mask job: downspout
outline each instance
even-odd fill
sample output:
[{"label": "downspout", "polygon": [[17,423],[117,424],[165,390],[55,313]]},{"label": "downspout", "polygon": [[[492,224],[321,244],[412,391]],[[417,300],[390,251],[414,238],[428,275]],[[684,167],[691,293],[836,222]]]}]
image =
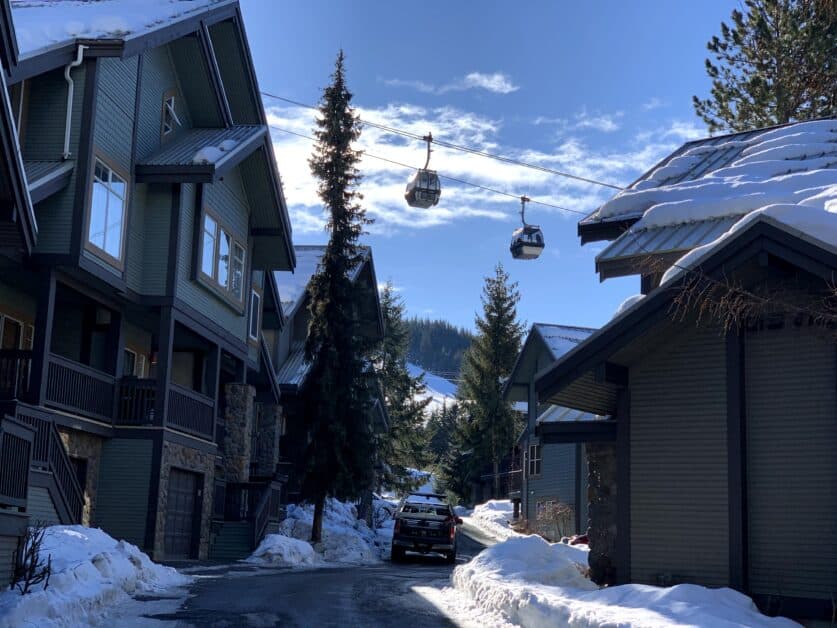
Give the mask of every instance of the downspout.
[{"label": "downspout", "polygon": [[77,54],[75,60],[70,63],[65,67],[64,76],[68,86],[68,90],[65,127],[64,148],[62,158],[65,160],[69,159],[71,155],[69,151],[70,139],[70,134],[72,115],[74,92],[74,82],[70,75],[71,69],[81,65],[83,58],[83,53],[87,46],[79,45],[77,49]]}]

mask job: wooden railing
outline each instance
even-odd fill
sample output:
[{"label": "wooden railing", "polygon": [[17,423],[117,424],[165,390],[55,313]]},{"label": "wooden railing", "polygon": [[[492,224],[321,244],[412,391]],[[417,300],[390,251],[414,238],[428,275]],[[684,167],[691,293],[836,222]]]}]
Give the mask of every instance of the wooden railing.
[{"label": "wooden railing", "polygon": [[181,430],[191,434],[212,440],[214,436],[215,420],[215,401],[209,397],[175,384],[170,384],[167,419],[168,425],[174,429]]},{"label": "wooden railing", "polygon": [[48,405],[110,423],[112,419],[115,381],[115,377],[51,353],[49,360],[46,400]]},{"label": "wooden railing", "polygon": [[17,419],[35,431],[31,467],[51,473],[58,487],[67,512],[73,523],[80,523],[83,509],[83,491],[79,484],[75,473],[57,429],[49,415],[35,408],[21,404],[18,408]]},{"label": "wooden railing", "polygon": [[32,359],[32,352],[20,350],[0,350],[0,399],[27,399],[29,392],[29,387]]},{"label": "wooden railing", "polygon": [[155,416],[155,408],[157,379],[141,379],[133,377],[125,377],[120,380],[119,384],[116,413],[114,419],[114,425],[152,425],[159,424]]},{"label": "wooden railing", "polygon": [[34,435],[32,430],[12,419],[5,417],[0,422],[0,505],[17,509],[21,512],[25,512],[27,505],[28,482]]}]

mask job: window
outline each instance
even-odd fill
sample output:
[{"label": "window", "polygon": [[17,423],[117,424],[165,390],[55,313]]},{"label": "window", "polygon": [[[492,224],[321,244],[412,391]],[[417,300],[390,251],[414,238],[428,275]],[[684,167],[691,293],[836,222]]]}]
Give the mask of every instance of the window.
[{"label": "window", "polygon": [[253,340],[258,340],[259,328],[259,320],[261,309],[261,296],[255,289],[251,293],[251,297],[249,317],[249,337]]},{"label": "window", "polygon": [[142,354],[126,348],[123,354],[123,375],[127,377],[134,376],[141,378],[146,377],[146,356]]},{"label": "window", "polygon": [[162,135],[164,138],[174,132],[176,126],[182,125],[176,113],[176,97],[173,90],[169,90],[164,95],[163,100],[162,123]]},{"label": "window", "polygon": [[118,261],[122,256],[123,225],[125,221],[127,186],[126,181],[100,160],[96,158],[92,195],[89,216],[88,241],[91,245],[111,258]]},{"label": "window", "polygon": [[533,444],[529,446],[528,469],[528,476],[536,476],[541,474],[541,446],[538,444]]},{"label": "window", "polygon": [[246,264],[246,248],[242,243],[234,239],[228,230],[219,224],[218,220],[208,213],[204,213],[201,242],[201,249],[199,259],[200,273],[210,286],[225,292],[237,302],[243,302],[244,281]]},{"label": "window", "polygon": [[0,347],[5,350],[16,349],[21,348],[23,325],[19,322],[4,316],[2,322],[2,342],[0,342]]}]

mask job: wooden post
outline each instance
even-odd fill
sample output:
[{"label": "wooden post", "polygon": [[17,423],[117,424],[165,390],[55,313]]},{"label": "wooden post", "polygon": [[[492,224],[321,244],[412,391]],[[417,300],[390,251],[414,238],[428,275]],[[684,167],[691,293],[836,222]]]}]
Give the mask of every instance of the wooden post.
[{"label": "wooden post", "polygon": [[158,336],[157,366],[156,373],[155,423],[162,426],[166,425],[167,399],[170,386],[172,353],[174,334],[174,318],[171,306],[162,306],[160,312],[160,324]]},{"label": "wooden post", "polygon": [[55,302],[56,284],[55,277],[52,271],[48,269],[43,271],[38,278],[38,305],[35,320],[35,329],[30,380],[30,391],[35,405],[43,405],[46,397],[49,362]]}]

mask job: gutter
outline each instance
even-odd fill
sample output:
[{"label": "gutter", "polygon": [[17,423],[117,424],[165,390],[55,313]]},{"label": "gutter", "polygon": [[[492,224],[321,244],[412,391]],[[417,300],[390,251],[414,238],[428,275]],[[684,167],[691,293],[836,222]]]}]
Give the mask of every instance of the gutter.
[{"label": "gutter", "polygon": [[65,79],[68,85],[68,89],[66,113],[65,127],[64,146],[62,157],[63,160],[68,160],[71,156],[69,149],[71,124],[73,108],[74,88],[74,82],[70,76],[71,69],[80,66],[83,60],[83,53],[87,46],[79,44],[77,50],[76,58],[65,67],[64,74]]}]

